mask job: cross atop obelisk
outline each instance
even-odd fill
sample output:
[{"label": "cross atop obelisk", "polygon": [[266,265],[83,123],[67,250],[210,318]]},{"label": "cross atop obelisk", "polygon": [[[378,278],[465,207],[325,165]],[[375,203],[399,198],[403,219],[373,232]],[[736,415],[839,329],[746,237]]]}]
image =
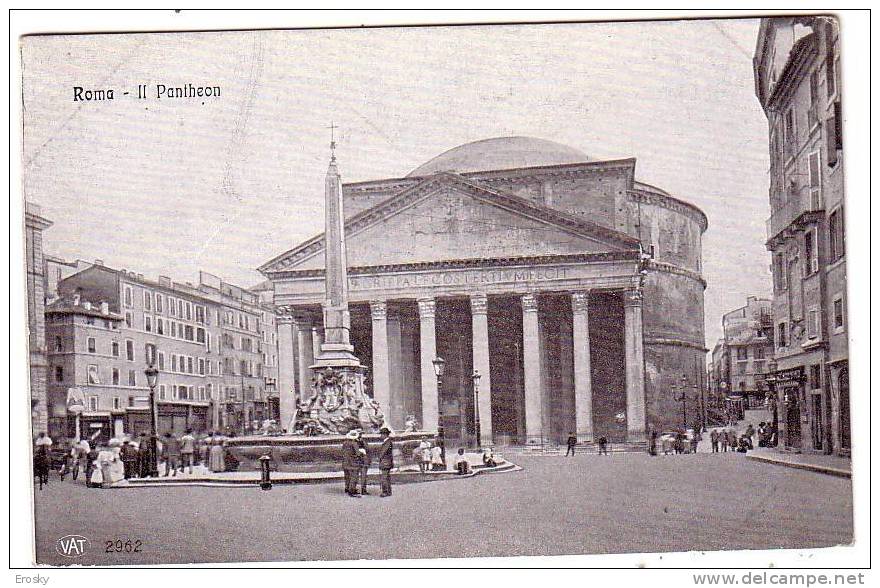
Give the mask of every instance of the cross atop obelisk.
[{"label": "cross atop obelisk", "polygon": [[323,307],[324,325],[324,340],[321,346],[321,352],[315,363],[321,366],[360,366],[358,359],[352,354],[353,348],[350,342],[350,317],[348,303],[347,261],[344,228],[343,197],[341,179],[336,162],[335,124],[331,123],[331,157],[325,181],[325,298]]}]

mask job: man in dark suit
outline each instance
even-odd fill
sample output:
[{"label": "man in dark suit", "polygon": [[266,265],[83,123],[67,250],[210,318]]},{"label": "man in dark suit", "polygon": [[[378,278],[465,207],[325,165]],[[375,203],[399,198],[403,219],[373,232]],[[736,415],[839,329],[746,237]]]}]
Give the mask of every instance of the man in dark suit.
[{"label": "man in dark suit", "polygon": [[383,441],[379,451],[378,461],[381,474],[381,497],[386,497],[391,496],[392,492],[390,471],[394,467],[393,454],[393,445],[391,437],[391,430],[387,427],[383,426],[380,431]]},{"label": "man in dark suit", "polygon": [[360,497],[357,491],[358,474],[361,466],[361,462],[358,444],[358,434],[357,430],[352,430],[347,433],[342,445],[342,464],[345,482],[345,491],[349,496],[356,497]]}]

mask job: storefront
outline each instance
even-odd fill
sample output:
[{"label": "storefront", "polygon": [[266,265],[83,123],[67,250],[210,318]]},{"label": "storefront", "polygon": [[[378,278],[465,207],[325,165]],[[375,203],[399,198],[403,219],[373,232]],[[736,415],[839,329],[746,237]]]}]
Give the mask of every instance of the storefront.
[{"label": "storefront", "polygon": [[804,411],[805,379],[803,366],[794,368],[776,371],[776,387],[778,402],[780,409],[780,437],[783,447],[794,450],[801,450],[803,446],[802,434],[805,417]]}]

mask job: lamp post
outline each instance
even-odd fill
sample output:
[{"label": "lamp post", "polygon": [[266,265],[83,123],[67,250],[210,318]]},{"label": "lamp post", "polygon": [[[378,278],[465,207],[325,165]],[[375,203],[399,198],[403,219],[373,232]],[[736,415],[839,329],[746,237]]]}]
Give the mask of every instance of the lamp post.
[{"label": "lamp post", "polygon": [[687,427],[686,419],[687,417],[687,409],[686,405],[687,401],[687,390],[688,384],[687,377],[683,375],[681,379],[681,396],[676,400],[682,402],[683,420],[683,427],[686,431]]},{"label": "lamp post", "polygon": [[151,425],[150,448],[150,460],[149,477],[158,477],[157,451],[157,438],[158,434],[157,427],[157,414],[155,396],[155,388],[157,384],[159,372],[154,366],[152,360],[144,371],[150,392],[149,396],[150,406]]},{"label": "lamp post", "polygon": [[474,393],[474,406],[475,428],[475,445],[478,449],[481,445],[481,427],[479,407],[479,384],[481,377],[481,375],[478,370],[474,370],[472,377]]},{"label": "lamp post", "polygon": [[438,436],[440,443],[442,454],[442,459],[445,464],[445,449],[444,434],[442,400],[441,395],[442,383],[442,379],[445,372],[446,361],[441,357],[437,356],[432,361],[432,363],[437,381],[438,413]]}]

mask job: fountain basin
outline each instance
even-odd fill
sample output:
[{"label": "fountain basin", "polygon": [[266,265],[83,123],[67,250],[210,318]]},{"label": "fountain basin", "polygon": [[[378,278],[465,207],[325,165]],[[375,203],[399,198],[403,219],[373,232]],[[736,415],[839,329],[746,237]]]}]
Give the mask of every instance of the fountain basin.
[{"label": "fountain basin", "polygon": [[[225,452],[237,463],[237,471],[252,471],[260,469],[259,457],[268,454],[271,458],[270,466],[273,471],[292,472],[311,472],[336,471],[341,470],[343,435],[327,435],[309,436],[297,435],[263,436],[256,435],[229,438],[224,442]],[[427,440],[434,444],[437,437],[437,432],[420,431],[392,435],[395,465],[397,467],[416,463],[414,452],[423,440]],[[364,433],[363,438],[367,444],[372,466],[377,464],[379,449],[382,443],[382,436],[377,433]]]}]

